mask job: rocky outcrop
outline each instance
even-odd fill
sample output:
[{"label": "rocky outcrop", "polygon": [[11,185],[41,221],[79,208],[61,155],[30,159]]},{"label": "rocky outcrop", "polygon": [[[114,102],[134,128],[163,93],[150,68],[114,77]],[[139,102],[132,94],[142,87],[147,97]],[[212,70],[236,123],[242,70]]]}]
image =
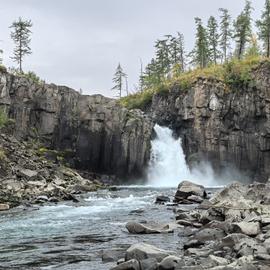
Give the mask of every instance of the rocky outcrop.
[{"label": "rocky outcrop", "polygon": [[[202,204],[196,206],[190,205],[175,208],[176,215],[176,220],[187,221],[181,223],[185,228],[182,232],[178,234],[183,244],[177,245],[173,251],[166,251],[145,243],[138,243],[133,245],[128,248],[125,254],[125,260],[119,261],[119,265],[111,269],[124,269],[122,270],[135,269],[143,270],[150,269],[156,270],[167,269],[183,269],[187,270],[208,269],[212,270],[243,269],[269,269],[270,261],[270,235],[269,231],[270,227],[270,192],[269,194],[270,181],[263,183],[256,183],[249,185],[245,185],[238,183],[234,183],[215,193],[210,199],[206,198]],[[189,182],[183,182],[178,187],[189,186],[183,190],[189,192],[191,186],[196,186]]]},{"label": "rocky outcrop", "polygon": [[170,126],[177,134],[182,137],[183,148],[187,156],[187,161],[191,164],[195,161],[205,159],[209,160],[217,171],[219,171],[231,165],[246,173],[253,178],[261,181],[266,180],[270,175],[270,93],[269,89],[270,81],[270,73],[269,62],[261,64],[257,69],[252,72],[253,82],[248,86],[244,86],[239,89],[231,90],[222,82],[212,79],[199,78],[190,89],[185,91],[176,85],[172,88],[169,94],[157,94],[153,97],[151,107],[148,111],[156,122],[162,125]]},{"label": "rocky outcrop", "polygon": [[139,110],[128,110],[120,106],[116,100],[106,98],[100,95],[88,96],[83,96],[71,89],[63,86],[58,86],[51,84],[37,84],[30,80],[23,77],[16,76],[6,73],[0,73],[0,106],[5,108],[10,118],[15,119],[16,123],[14,134],[17,138],[26,139],[38,137],[41,140],[49,147],[69,153],[69,162],[77,168],[105,174],[115,175],[121,178],[141,175],[146,164],[149,158],[150,151],[150,141],[153,125],[150,119]]},{"label": "rocky outcrop", "polygon": [[[76,195],[81,193],[95,191],[103,186],[96,178],[87,179],[83,178],[79,173],[65,166],[58,161],[49,160],[45,157],[48,150],[33,142],[20,142],[10,135],[0,134],[0,211],[7,210],[12,207],[22,204],[28,205],[30,203],[55,203],[64,200],[71,200],[78,203]],[[60,160],[61,153],[54,152]]]}]

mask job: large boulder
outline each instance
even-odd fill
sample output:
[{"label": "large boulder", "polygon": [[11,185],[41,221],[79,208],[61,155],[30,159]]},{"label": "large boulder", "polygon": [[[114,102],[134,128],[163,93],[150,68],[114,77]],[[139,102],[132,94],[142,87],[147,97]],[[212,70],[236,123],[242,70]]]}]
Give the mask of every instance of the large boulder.
[{"label": "large boulder", "polygon": [[175,202],[186,202],[190,201],[191,203],[194,202],[202,202],[202,198],[206,198],[207,194],[204,187],[202,185],[198,185],[193,183],[189,181],[184,181],[179,184],[179,185],[176,193],[174,198]]}]

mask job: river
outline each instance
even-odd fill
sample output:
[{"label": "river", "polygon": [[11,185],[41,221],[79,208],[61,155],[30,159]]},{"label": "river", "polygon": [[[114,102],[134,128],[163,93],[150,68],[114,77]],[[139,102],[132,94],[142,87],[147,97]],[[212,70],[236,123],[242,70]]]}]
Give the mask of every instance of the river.
[{"label": "river", "polygon": [[155,126],[156,137],[152,142],[152,153],[148,171],[147,182],[148,186],[138,186],[118,187],[117,191],[102,190],[84,195],[79,198],[79,203],[66,202],[55,205],[47,205],[25,209],[19,208],[7,212],[1,213],[0,222],[0,268],[5,270],[12,269],[28,270],[35,269],[44,269],[84,270],[88,269],[97,270],[109,269],[114,263],[102,263],[102,252],[114,249],[126,249],[133,243],[144,241],[164,249],[175,250],[180,249],[183,238],[179,236],[180,229],[173,234],[147,235],[132,235],[127,232],[124,225],[129,221],[152,221],[162,223],[167,223],[174,220],[174,215],[172,207],[154,204],[157,195],[167,195],[172,199],[178,183],[182,180],[188,179],[211,187],[215,184],[211,168],[207,165],[191,173],[187,167],[180,139],[175,139],[171,129]]},{"label": "river", "polygon": [[[129,235],[124,227],[128,220],[139,221],[155,221],[167,223],[174,218],[173,211],[166,206],[154,204],[156,196],[161,194],[173,196],[175,189],[162,189],[150,187],[120,187],[117,191],[104,190],[82,196],[80,204],[68,203],[53,205],[47,205],[31,211],[18,209],[2,214],[0,224],[0,269],[79,269],[83,270],[90,269],[109,269],[113,264],[101,262],[102,251],[120,248],[126,249],[130,244],[145,241],[151,244],[167,249],[175,250],[181,241],[178,233],[162,235]],[[141,209],[140,213],[133,213],[131,211]]]}]

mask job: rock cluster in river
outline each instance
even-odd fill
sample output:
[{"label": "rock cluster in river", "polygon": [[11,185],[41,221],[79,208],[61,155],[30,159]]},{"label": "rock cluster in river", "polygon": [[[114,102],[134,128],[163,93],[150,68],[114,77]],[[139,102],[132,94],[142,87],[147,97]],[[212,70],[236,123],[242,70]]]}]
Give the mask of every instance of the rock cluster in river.
[{"label": "rock cluster in river", "polygon": [[[11,135],[0,133],[0,210],[5,210],[23,203],[27,204],[30,203],[57,202],[63,200],[70,200],[77,201],[75,195],[80,193],[94,191],[103,185],[95,179],[85,179],[77,172],[61,164],[48,159],[45,155],[46,150],[49,154],[51,152],[42,147],[36,142],[20,142]],[[57,155],[57,152],[53,151],[51,154]]]},{"label": "rock cluster in river", "polygon": [[[176,198],[181,197],[180,204],[183,202],[185,205],[175,207],[176,219],[176,224],[181,224],[185,229],[180,232],[179,237],[184,237],[185,241],[180,252],[179,249],[173,251],[163,250],[145,243],[139,243],[131,245],[126,251],[124,260],[119,260],[118,265],[112,268],[112,270],[172,270],[176,269],[191,270],[207,269],[212,270],[270,270],[270,181],[264,184],[260,183],[256,183],[249,185],[245,185],[235,182],[214,194],[210,199],[206,199],[206,193],[203,187],[185,181],[180,184],[176,193]],[[200,204],[195,205],[191,208],[186,208],[186,197],[191,195],[199,196],[203,199]],[[132,233],[149,233],[148,230],[131,230]],[[126,228],[136,227],[134,224],[128,223]]]}]

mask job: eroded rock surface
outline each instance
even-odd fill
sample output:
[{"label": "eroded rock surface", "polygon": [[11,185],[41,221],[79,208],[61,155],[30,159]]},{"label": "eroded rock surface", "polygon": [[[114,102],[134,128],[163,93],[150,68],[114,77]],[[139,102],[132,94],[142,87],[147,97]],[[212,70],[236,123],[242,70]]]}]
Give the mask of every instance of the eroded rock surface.
[{"label": "eroded rock surface", "polygon": [[152,121],[144,114],[139,110],[128,110],[120,106],[117,101],[100,95],[87,96],[83,96],[74,90],[63,86],[57,86],[53,84],[37,84],[30,80],[23,77],[15,76],[5,73],[0,73],[0,105],[7,111],[9,116],[16,121],[14,132],[15,136],[22,139],[38,138],[54,149],[69,152],[68,161],[78,168],[105,174],[115,175],[121,178],[135,176],[141,176],[150,154],[150,142],[153,125]]}]

